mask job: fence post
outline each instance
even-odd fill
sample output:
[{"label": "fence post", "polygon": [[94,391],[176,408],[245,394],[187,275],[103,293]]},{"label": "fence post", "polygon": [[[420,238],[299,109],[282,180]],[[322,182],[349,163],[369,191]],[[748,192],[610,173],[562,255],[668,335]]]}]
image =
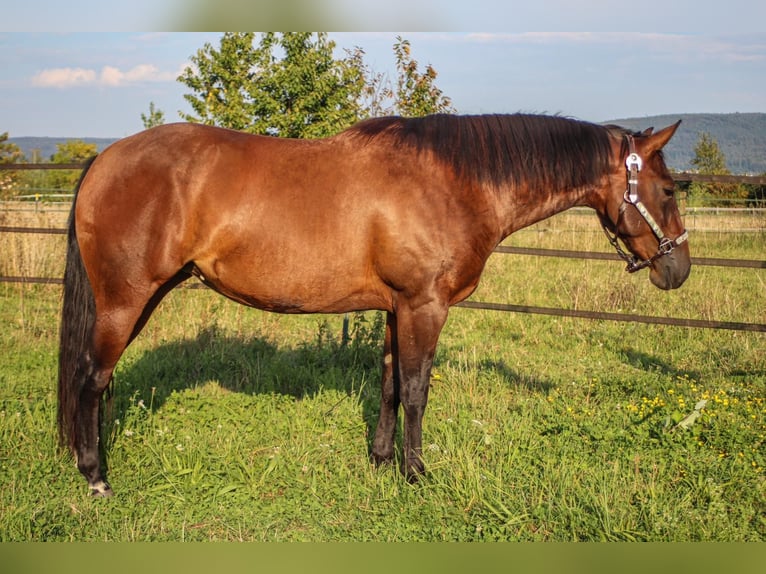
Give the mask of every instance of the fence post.
[{"label": "fence post", "polygon": [[350,340],[349,329],[349,313],[345,313],[343,319],[341,344],[343,347],[347,346]]}]

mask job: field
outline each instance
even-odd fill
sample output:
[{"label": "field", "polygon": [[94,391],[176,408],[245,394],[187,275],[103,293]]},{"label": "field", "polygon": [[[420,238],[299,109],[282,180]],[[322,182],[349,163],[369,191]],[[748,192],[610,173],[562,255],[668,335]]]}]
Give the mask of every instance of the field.
[{"label": "field", "polygon": [[[225,540],[515,541],[519,540],[764,541],[766,531],[766,334],[453,309],[440,341],[423,431],[427,476],[410,486],[393,466],[377,468],[369,462],[368,448],[377,418],[382,317],[375,312],[350,315],[350,342],[341,343],[342,316],[279,316],[244,308],[203,289],[177,289],[167,298],[119,365],[103,431],[114,498],[91,499],[70,455],[58,451],[54,424],[59,285],[0,285],[0,541],[192,541]],[[645,272],[628,276],[620,263],[493,254],[474,300],[766,324],[766,270],[696,267],[682,289],[665,293],[651,287]],[[763,216],[712,216],[695,216],[690,238],[693,256],[764,259],[766,244]],[[609,247],[592,215],[570,212],[510,237],[509,245],[606,251]],[[0,233],[1,275],[61,275],[63,237]],[[5,214],[1,225],[61,226],[66,215]],[[731,232],[756,225],[760,233]]]}]

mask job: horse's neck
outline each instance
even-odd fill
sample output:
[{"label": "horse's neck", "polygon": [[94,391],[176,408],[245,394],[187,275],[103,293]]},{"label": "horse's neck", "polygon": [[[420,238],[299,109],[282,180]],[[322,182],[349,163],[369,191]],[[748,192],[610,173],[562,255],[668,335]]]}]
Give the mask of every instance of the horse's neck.
[{"label": "horse's neck", "polygon": [[560,191],[552,191],[548,189],[533,189],[517,190],[509,192],[505,201],[501,201],[506,212],[502,217],[505,222],[505,237],[518,230],[532,225],[575,206],[588,205],[586,198],[591,190],[587,188],[574,190]]}]

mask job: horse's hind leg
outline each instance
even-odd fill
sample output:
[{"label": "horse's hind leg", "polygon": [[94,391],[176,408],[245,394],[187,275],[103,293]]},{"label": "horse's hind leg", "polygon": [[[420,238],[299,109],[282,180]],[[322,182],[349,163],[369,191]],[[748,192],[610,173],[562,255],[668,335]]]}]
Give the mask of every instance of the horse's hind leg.
[{"label": "horse's hind leg", "polygon": [[170,290],[189,277],[188,273],[181,272],[158,288],[145,304],[124,304],[115,309],[103,302],[97,312],[90,349],[81,359],[80,374],[85,377],[79,399],[75,424],[76,433],[74,447],[78,468],[88,482],[91,492],[95,496],[111,496],[112,491],[104,476],[99,447],[99,435],[100,425],[99,410],[101,397],[111,381],[113,371],[119,359],[128,345],[139,333],[160,301]]},{"label": "horse's hind leg", "polygon": [[399,377],[398,354],[396,336],[396,317],[390,311],[387,316],[384,345],[381,391],[381,399],[378,422],[371,451],[372,458],[376,465],[392,461],[394,454],[394,442],[398,410],[400,402],[399,397]]},{"label": "horse's hind leg", "polygon": [[99,448],[99,438],[100,422],[99,414],[101,397],[108,386],[115,366],[127,345],[137,319],[137,314],[132,308],[97,313],[90,347],[80,360],[79,375],[84,378],[76,407],[74,425],[75,433],[73,446],[78,468],[86,479],[93,496],[110,496],[113,492],[104,477]]}]

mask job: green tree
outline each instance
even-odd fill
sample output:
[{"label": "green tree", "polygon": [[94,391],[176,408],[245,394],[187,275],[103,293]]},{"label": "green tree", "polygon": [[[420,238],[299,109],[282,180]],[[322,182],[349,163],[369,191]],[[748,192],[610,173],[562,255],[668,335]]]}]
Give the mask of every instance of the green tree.
[{"label": "green tree", "polygon": [[[726,159],[717,142],[709,133],[701,132],[694,149],[695,154],[691,162],[698,173],[705,175],[730,175],[731,173],[726,164]],[[747,189],[742,184],[720,183],[707,183],[693,182],[689,188],[689,193],[692,198],[702,199],[707,203],[713,205],[730,205],[734,202],[746,198],[748,194]]]},{"label": "green tree", "polygon": [[431,64],[427,65],[424,72],[418,71],[418,62],[412,58],[410,42],[398,35],[394,48],[394,52],[396,60],[397,74],[396,100],[394,108],[396,113],[406,116],[421,116],[436,113],[455,113],[451,101],[435,84],[435,80],[438,74]]},{"label": "green tree", "polygon": [[694,149],[695,156],[691,161],[699,173],[706,174],[724,175],[730,173],[726,166],[726,159],[717,142],[708,132],[701,132]]},{"label": "green tree", "polygon": [[149,129],[153,127],[161,125],[165,123],[164,112],[157,108],[155,108],[154,102],[150,102],[149,107],[149,111],[148,115],[141,113],[141,117],[143,125],[145,129]]},{"label": "green tree", "polygon": [[205,123],[255,133],[287,137],[320,137],[334,134],[359,119],[363,112],[360,102],[365,85],[365,75],[359,65],[359,54],[347,54],[346,58],[336,61],[333,56],[334,42],[328,40],[326,33],[292,33],[262,33],[257,45],[255,33],[227,33],[222,36],[218,49],[208,43],[191,58],[193,66],[186,69],[177,79],[193,92],[184,96],[195,113],[180,115],[188,121]]},{"label": "green tree", "polygon": [[364,62],[364,51],[359,47],[345,51],[345,58],[333,58],[334,43],[323,33],[227,33],[222,36],[218,48],[208,43],[191,57],[192,64],[177,78],[192,91],[184,96],[193,113],[179,113],[187,121],[216,125],[248,132],[286,137],[321,137],[331,135],[366,117],[394,114],[411,116],[454,112],[451,102],[435,84],[437,73],[430,64],[422,73],[412,55],[409,41],[398,37],[394,47],[397,69],[396,89],[385,75],[374,71]]},{"label": "green tree", "polygon": [[[9,136],[8,132],[0,133],[0,164],[9,164],[18,163],[24,160],[24,155],[21,149],[15,144],[7,142]],[[16,190],[20,179],[19,172],[4,170],[0,170],[0,197],[6,198],[13,194]]]},{"label": "green tree", "polygon": [[386,75],[373,71],[363,60],[364,51],[359,48],[353,53],[364,82],[362,94],[362,103],[363,117],[372,117],[386,115],[420,116],[436,113],[455,113],[450,99],[434,84],[438,74],[430,63],[422,74],[418,68],[418,62],[413,59],[411,45],[409,41],[398,35],[393,48],[396,64],[397,75],[395,89]]},{"label": "green tree", "polygon": [[249,90],[255,76],[258,56],[253,45],[255,33],[227,33],[222,36],[218,50],[208,42],[191,57],[193,66],[188,66],[178,78],[180,82],[186,85],[193,93],[184,95],[184,99],[191,105],[194,114],[180,113],[181,117],[187,121],[247,131],[253,120],[253,107]]},{"label": "green tree", "polygon": [[[82,140],[69,140],[65,142],[57,144],[57,150],[51,157],[51,163],[58,164],[83,163],[98,153],[96,144],[91,144],[87,143]],[[70,191],[74,189],[82,170],[77,170],[52,170],[47,173],[46,187],[52,190]]]}]

